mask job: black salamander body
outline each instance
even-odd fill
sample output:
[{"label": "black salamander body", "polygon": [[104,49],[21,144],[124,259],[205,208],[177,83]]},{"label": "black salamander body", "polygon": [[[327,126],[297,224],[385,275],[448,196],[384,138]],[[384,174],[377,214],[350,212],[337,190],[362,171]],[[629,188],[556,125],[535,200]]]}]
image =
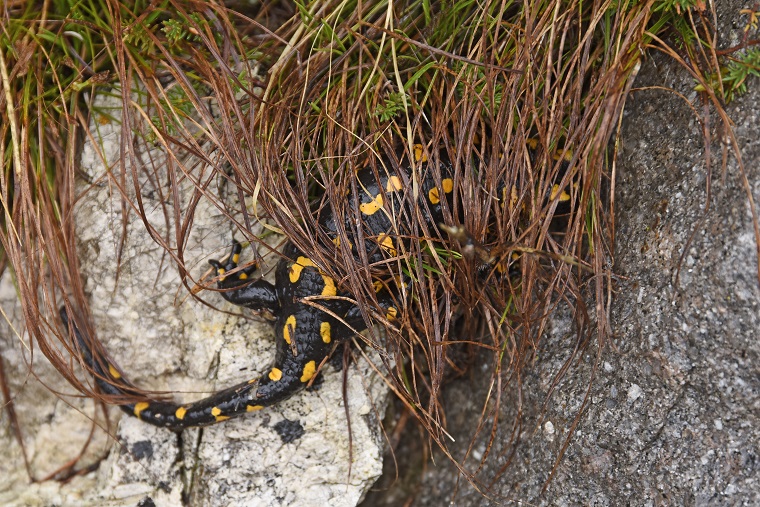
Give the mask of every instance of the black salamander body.
[{"label": "black salamander body", "polygon": [[[225,277],[224,275],[237,267],[241,246],[235,242],[227,262],[210,261],[217,273],[222,296],[231,303],[258,311],[266,310],[275,316],[276,354],[273,366],[261,376],[218,392],[194,403],[182,404],[160,401],[145,401],[121,405],[122,409],[148,423],[177,430],[189,427],[213,424],[278,403],[305,387],[313,378],[336,344],[350,337],[352,333],[367,328],[357,306],[335,296],[352,296],[341,292],[334,281],[291,243],[287,244],[276,270],[275,285],[263,280],[249,281],[255,266]],[[394,167],[386,163],[387,170],[366,168],[357,173],[358,197],[349,198],[349,208],[358,209],[361,229],[356,228],[355,212],[349,209],[341,224],[345,229],[355,256],[357,243],[363,242],[370,264],[394,257],[403,238],[411,237],[412,232],[404,229],[413,208],[411,173],[408,167]],[[442,222],[444,202],[450,202],[454,184],[451,163],[446,159],[440,160],[438,175],[433,176],[432,166],[423,155],[421,146],[415,146],[415,157],[421,168],[419,186],[420,204],[427,226],[432,229]],[[93,357],[78,329],[72,325],[84,361],[94,370],[97,384],[104,393],[118,396],[135,393],[134,388],[116,369],[101,358]],[[392,296],[383,285],[376,285],[378,300],[390,321],[399,313]],[[334,244],[338,244],[338,222],[329,210],[320,217],[320,226]],[[302,301],[309,297],[316,297],[316,301],[326,312]],[[61,309],[63,323],[68,325],[67,313]]]}]

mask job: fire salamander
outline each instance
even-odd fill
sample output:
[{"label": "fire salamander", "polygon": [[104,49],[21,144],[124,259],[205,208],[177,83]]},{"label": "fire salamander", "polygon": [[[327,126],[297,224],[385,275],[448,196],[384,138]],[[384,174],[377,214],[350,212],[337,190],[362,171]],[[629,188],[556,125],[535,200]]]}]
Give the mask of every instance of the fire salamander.
[{"label": "fire salamander", "polygon": [[[287,243],[277,267],[274,285],[262,279],[250,281],[256,265],[227,276],[238,264],[242,245],[234,241],[227,262],[209,261],[216,271],[221,295],[231,303],[257,311],[266,310],[275,316],[276,354],[273,366],[261,376],[228,388],[195,402],[186,404],[149,400],[119,405],[124,411],[148,423],[175,430],[213,424],[278,403],[298,392],[312,380],[337,344],[367,327],[358,307],[350,303],[351,294],[346,293],[305,254],[291,243]],[[396,256],[399,238],[414,237],[414,231],[405,230],[404,215],[412,211],[411,173],[408,162],[389,172],[367,168],[357,172],[358,197],[351,196],[343,225],[352,243],[351,248],[356,256],[356,243],[363,241],[370,264]],[[453,165],[442,155],[436,176],[420,145],[415,145],[414,155],[421,175],[419,182],[420,204],[426,223],[431,229],[444,222],[444,206],[450,206],[454,187]],[[135,395],[135,387],[102,357],[97,357],[87,346],[78,328],[72,323],[70,327],[75,336],[82,359],[93,371],[97,386],[103,393],[116,396]],[[394,297],[380,281],[375,284],[379,304],[388,320],[398,318],[398,311]],[[334,244],[338,246],[338,223],[330,211],[319,218],[320,227]],[[354,214],[350,211],[358,208],[362,220],[360,232],[354,228]],[[303,302],[303,298],[323,296],[317,303],[323,310]],[[60,313],[64,325],[69,327],[68,315],[63,307]],[[559,201],[569,201],[567,193],[562,191]]]}]

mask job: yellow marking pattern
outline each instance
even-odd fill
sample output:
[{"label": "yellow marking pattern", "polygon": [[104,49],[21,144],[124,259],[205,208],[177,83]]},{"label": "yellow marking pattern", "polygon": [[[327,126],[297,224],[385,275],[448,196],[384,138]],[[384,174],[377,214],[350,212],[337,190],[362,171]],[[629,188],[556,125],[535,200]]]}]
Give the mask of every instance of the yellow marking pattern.
[{"label": "yellow marking pattern", "polygon": [[264,406],[260,405],[247,405],[246,410],[247,412],[251,412],[260,410],[264,408]]},{"label": "yellow marking pattern", "polygon": [[141,412],[148,408],[150,404],[147,402],[138,402],[140,403],[136,403],[133,410],[134,414],[138,419],[141,418]]},{"label": "yellow marking pattern", "polygon": [[569,162],[573,159],[573,154],[572,150],[563,150],[554,153],[553,158],[556,161],[563,160]]},{"label": "yellow marking pattern", "polygon": [[185,416],[187,411],[185,407],[179,407],[176,411],[175,413],[175,417],[180,420],[182,420]]},{"label": "yellow marking pattern", "polygon": [[364,203],[359,206],[361,212],[366,215],[371,215],[375,213],[382,208],[383,204],[383,198],[382,194],[378,194],[375,198],[368,203]]},{"label": "yellow marking pattern", "polygon": [[[429,190],[428,196],[429,200],[432,204],[436,205],[440,203],[440,197],[438,188],[436,187]],[[453,180],[450,178],[446,178],[442,180],[442,188],[446,194],[450,193],[453,189]]]},{"label": "yellow marking pattern", "polygon": [[300,378],[301,382],[306,383],[312,379],[316,371],[316,363],[312,360],[307,363],[304,367],[302,376]]},{"label": "yellow marking pattern", "polygon": [[295,333],[296,323],[296,318],[294,315],[290,315],[286,320],[286,322],[283,328],[283,336],[285,341],[290,345],[292,340],[291,335],[291,330]]},{"label": "yellow marking pattern", "polygon": [[324,343],[327,344],[331,342],[331,326],[329,322],[322,322],[320,325],[320,335]]},{"label": "yellow marking pattern", "polygon": [[237,264],[238,264],[240,256],[240,255],[236,253],[237,254],[233,254],[232,259],[232,263]]},{"label": "yellow marking pattern", "polygon": [[289,278],[292,283],[296,283],[299,279],[301,275],[302,270],[306,267],[316,267],[312,260],[306,257],[299,256],[294,264],[291,265],[289,273]]},{"label": "yellow marking pattern", "polygon": [[381,247],[384,250],[392,256],[396,256],[397,254],[392,238],[388,235],[383,233],[379,235],[378,239],[378,243]]},{"label": "yellow marking pattern", "polygon": [[432,204],[436,205],[440,203],[439,192],[437,187],[431,188],[428,194],[429,200]]},{"label": "yellow marking pattern", "polygon": [[121,378],[121,374],[110,364],[108,366],[109,375],[110,374],[112,378],[117,380]]},{"label": "yellow marking pattern", "polygon": [[395,320],[397,316],[398,312],[396,308],[394,307],[389,307],[386,312],[386,318],[389,320]]},{"label": "yellow marking pattern", "polygon": [[248,275],[244,272],[240,272],[238,275],[238,279],[240,280],[244,280],[248,278]]},{"label": "yellow marking pattern", "polygon": [[373,286],[375,290],[376,293],[379,293],[384,287],[383,283],[382,282],[378,280],[378,281],[373,282]]},{"label": "yellow marking pattern", "polygon": [[225,420],[227,420],[231,417],[227,416],[221,415],[222,411],[217,407],[213,407],[211,411],[212,416],[214,416],[217,423]]},{"label": "yellow marking pattern", "polygon": [[[310,258],[299,256],[294,264],[291,265],[289,272],[289,278],[292,284],[298,282],[304,268],[309,267],[317,267]],[[335,296],[337,292],[336,286],[334,280],[328,276],[323,274],[320,269],[319,272],[323,278],[324,286],[321,295],[324,296]],[[286,336],[286,340],[289,344],[290,342]],[[335,238],[333,242],[340,238]]]},{"label": "yellow marking pattern", "polygon": [[336,296],[337,292],[336,286],[334,280],[330,277],[326,275],[322,275],[324,283],[324,286],[321,295],[324,296]]},{"label": "yellow marking pattern", "polygon": [[217,274],[219,278],[219,281],[223,281],[225,280],[225,276],[223,276],[226,272],[227,271],[223,268],[218,268],[217,270]]},{"label": "yellow marking pattern", "polygon": [[269,379],[273,381],[279,381],[282,377],[282,372],[280,369],[276,368],[272,368],[272,369],[268,375]]},{"label": "yellow marking pattern", "polygon": [[416,162],[423,162],[421,163],[427,162],[428,159],[424,151],[424,148],[422,144],[416,144],[413,146],[414,150],[414,157]]},{"label": "yellow marking pattern", "polygon": [[558,184],[554,184],[550,196],[550,200],[552,200],[556,197],[559,192],[560,195],[559,202],[565,202],[570,200],[570,196],[567,192],[563,190],[560,193],[560,188]]},{"label": "yellow marking pattern", "polygon": [[[333,244],[337,247],[339,247],[341,243],[340,237],[336,237],[332,239]],[[348,245],[349,249],[353,247],[352,243],[349,240]]]},{"label": "yellow marking pattern", "polygon": [[399,177],[394,175],[389,178],[386,185],[386,192],[392,192],[401,190],[403,187],[402,181]]}]

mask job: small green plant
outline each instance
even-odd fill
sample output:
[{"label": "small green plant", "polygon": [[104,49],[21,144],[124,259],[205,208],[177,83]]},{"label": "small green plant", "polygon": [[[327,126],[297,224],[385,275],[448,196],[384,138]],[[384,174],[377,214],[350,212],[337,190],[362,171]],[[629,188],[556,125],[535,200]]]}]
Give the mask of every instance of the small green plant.
[{"label": "small green plant", "polygon": [[384,100],[383,104],[378,106],[375,114],[381,122],[387,122],[401,113],[405,108],[405,101],[408,105],[410,98],[403,93],[398,92],[394,92],[389,94],[387,98]]},{"label": "small green plant", "polygon": [[[737,58],[732,58],[730,62],[707,76],[709,87],[720,96],[727,104],[747,91],[747,79],[753,76],[760,77],[760,48],[753,48]],[[695,85],[696,90],[702,92],[706,91],[706,87],[702,84]]]},{"label": "small green plant", "polygon": [[164,21],[162,30],[166,35],[167,41],[171,46],[175,46],[184,41],[200,42],[202,39],[196,26],[205,27],[207,22],[197,13],[191,13],[188,19],[170,19]]}]

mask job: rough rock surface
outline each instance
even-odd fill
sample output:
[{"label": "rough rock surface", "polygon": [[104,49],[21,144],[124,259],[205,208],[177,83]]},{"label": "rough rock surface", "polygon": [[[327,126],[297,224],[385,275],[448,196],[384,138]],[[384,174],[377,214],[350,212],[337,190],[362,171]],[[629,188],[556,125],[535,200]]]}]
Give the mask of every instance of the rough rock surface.
[{"label": "rough rock surface", "polygon": [[[616,186],[616,252],[614,272],[618,275],[612,312],[614,350],[606,349],[591,392],[591,401],[549,488],[541,493],[585,393],[596,351],[593,345],[566,376],[541,419],[539,413],[551,380],[569,353],[566,337],[571,325],[559,316],[539,352],[540,359],[524,380],[525,413],[520,446],[512,464],[491,488],[490,501],[456,478],[456,473],[441,455],[426,471],[415,505],[429,506],[532,505],[759,505],[760,499],[760,285],[757,278],[757,257],[750,206],[735,159],[731,154],[725,175],[721,170],[722,146],[716,141],[712,147],[712,195],[709,212],[705,213],[707,174],[701,128],[691,108],[675,94],[646,86],[666,86],[679,91],[701,112],[701,106],[689,74],[660,54],[646,59],[626,108]],[[760,213],[760,81],[750,77],[749,92],[728,106],[756,208]],[[490,387],[478,381],[477,371],[470,380],[453,385],[446,402],[449,428],[457,439],[455,456],[462,457],[480,407],[467,403]],[[738,44],[745,19],[739,17],[740,2],[723,2],[718,5],[723,48]],[[479,476],[487,480],[505,463],[503,439],[496,441],[488,466]],[[512,422],[512,408],[506,404],[502,420]],[[481,438],[473,453],[479,458],[485,448]],[[721,138],[714,115],[712,135]],[[506,423],[500,428],[502,437],[510,433]],[[370,505],[392,505],[375,498]]]},{"label": "rough rock surface", "polygon": [[[201,505],[275,506],[279,505],[354,506],[382,470],[382,445],[378,421],[384,410],[388,390],[361,358],[347,373],[352,446],[349,437],[342,392],[343,373],[328,365],[321,374],[322,382],[275,407],[212,427],[184,431],[181,435],[149,426],[114,409],[110,412],[112,438],[98,428],[88,463],[106,456],[96,471],[63,485],[49,481],[28,486],[20,455],[3,413],[0,428],[7,459],[0,463],[0,505],[149,505],[151,501],[160,506]],[[87,143],[82,156],[82,169],[91,185],[81,183],[81,198],[75,213],[80,259],[95,329],[107,350],[134,383],[148,389],[168,391],[187,401],[258,375],[267,369],[275,355],[271,325],[225,302],[215,293],[202,293],[201,297],[217,308],[207,307],[187,294],[169,257],[150,238],[140,218],[131,210],[126,217],[126,238],[119,267],[116,261],[124,214],[115,178],[107,179],[103,159],[118,173],[119,124],[95,113],[91,127],[97,144]],[[3,356],[13,364],[12,387],[21,393],[16,401],[37,478],[76,456],[92,427],[90,417],[105,427],[103,417],[90,400],[73,398],[60,401],[32,378],[27,379],[19,341],[3,341]],[[225,256],[233,233],[228,220],[209,202],[201,199],[185,251],[185,265],[197,280],[208,268],[205,260]],[[172,219],[162,171],[164,157],[158,150],[145,154],[142,162],[159,169],[155,172],[140,170],[141,192],[148,219],[162,237],[172,239],[165,222]],[[72,392],[44,361],[36,358],[35,369],[51,388]],[[95,109],[119,118],[119,100],[99,99]],[[15,296],[6,276],[2,293],[3,308],[11,308]],[[180,181],[182,206],[186,206],[192,186],[187,179]]]}]

